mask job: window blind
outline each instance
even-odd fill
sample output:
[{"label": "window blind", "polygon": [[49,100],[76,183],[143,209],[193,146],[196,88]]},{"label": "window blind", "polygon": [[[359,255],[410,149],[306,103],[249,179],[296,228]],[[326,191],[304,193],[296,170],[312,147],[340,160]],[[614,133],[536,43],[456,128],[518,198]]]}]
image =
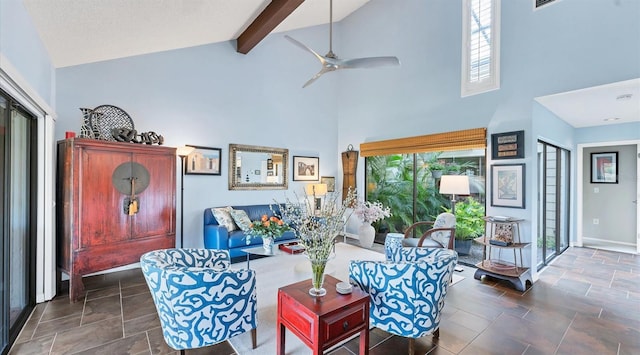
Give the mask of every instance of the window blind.
[{"label": "window blind", "polygon": [[473,129],[442,133],[403,138],[394,139],[372,142],[365,142],[360,145],[360,153],[363,157],[426,152],[448,151],[470,149],[486,149],[486,128],[476,128]]},{"label": "window blind", "polygon": [[469,72],[469,82],[479,82],[491,77],[492,73],[492,68],[491,64],[492,58],[492,0],[473,0],[470,2],[471,10],[469,19],[470,36],[469,47],[470,63]]},{"label": "window blind", "polygon": [[462,15],[462,68],[461,83],[461,93],[462,97],[473,95],[497,89],[500,87],[500,0],[463,0]]}]

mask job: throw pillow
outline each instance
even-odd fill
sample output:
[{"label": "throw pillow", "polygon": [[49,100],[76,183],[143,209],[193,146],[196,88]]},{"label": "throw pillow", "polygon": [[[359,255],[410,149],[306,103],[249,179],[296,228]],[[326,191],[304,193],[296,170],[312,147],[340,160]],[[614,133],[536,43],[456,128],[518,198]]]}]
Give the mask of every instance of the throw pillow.
[{"label": "throw pillow", "polygon": [[212,208],[212,212],[218,223],[218,224],[227,228],[228,232],[236,231],[238,228],[230,214],[233,209],[232,207],[224,207],[222,208]]},{"label": "throw pillow", "polygon": [[252,222],[245,211],[243,210],[235,210],[235,209],[230,211],[231,216],[234,221],[237,225],[242,231],[247,232],[250,228]]},{"label": "throw pillow", "polygon": [[[449,213],[441,213],[436,219],[434,223],[433,228],[450,228],[455,227],[456,221],[455,216]],[[437,231],[432,234],[431,238],[437,241],[442,244],[445,248],[448,246],[449,240],[451,236],[451,233],[447,231]]]}]

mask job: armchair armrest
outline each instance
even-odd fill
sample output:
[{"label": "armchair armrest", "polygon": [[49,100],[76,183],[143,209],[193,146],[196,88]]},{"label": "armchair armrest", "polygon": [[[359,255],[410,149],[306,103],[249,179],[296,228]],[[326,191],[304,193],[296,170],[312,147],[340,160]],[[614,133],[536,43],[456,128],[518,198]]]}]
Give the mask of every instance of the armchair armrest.
[{"label": "armchair armrest", "polygon": [[432,227],[434,223],[433,221],[418,221],[409,226],[405,232],[404,235],[405,238],[412,238],[413,230],[417,228],[417,227],[426,226]]},{"label": "armchair armrest", "polygon": [[404,247],[405,248],[400,248],[393,254],[391,256],[394,262],[409,262],[424,261],[429,263],[440,264],[451,263],[451,270],[457,262],[458,256],[454,250],[441,248],[426,248]]},{"label": "armchair armrest", "polygon": [[[446,227],[439,227],[437,228],[432,228],[426,231],[421,235],[417,244],[418,247],[422,247],[424,240],[428,238],[435,242],[443,248],[454,249],[455,227],[448,228]],[[412,238],[414,231],[417,227],[426,226],[433,226],[435,222],[431,221],[420,221],[411,225],[405,232],[404,237],[405,239]],[[447,245],[440,240],[431,236],[437,232],[443,232],[449,234],[448,241]]]}]

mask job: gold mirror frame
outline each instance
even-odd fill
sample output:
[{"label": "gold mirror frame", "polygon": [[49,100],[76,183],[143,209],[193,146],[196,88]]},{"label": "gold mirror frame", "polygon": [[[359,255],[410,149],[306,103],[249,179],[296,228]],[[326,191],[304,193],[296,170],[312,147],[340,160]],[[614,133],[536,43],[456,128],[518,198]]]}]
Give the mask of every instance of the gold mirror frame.
[{"label": "gold mirror frame", "polygon": [[[288,187],[288,149],[236,144],[229,144],[229,190],[286,190]],[[248,167],[238,163],[238,159],[247,154],[252,155],[257,153],[257,159],[261,159],[260,165]],[[264,182],[264,180],[275,179],[280,176],[283,178],[277,182]],[[256,183],[258,176],[261,181]],[[273,175],[267,175],[268,172]],[[259,175],[255,173],[259,171]]]}]

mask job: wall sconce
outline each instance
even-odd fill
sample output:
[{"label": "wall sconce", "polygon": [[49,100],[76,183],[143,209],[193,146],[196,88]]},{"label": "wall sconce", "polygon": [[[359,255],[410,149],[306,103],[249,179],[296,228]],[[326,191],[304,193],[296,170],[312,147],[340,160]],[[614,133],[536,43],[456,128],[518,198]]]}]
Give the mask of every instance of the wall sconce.
[{"label": "wall sconce", "polygon": [[451,202],[452,214],[455,215],[455,211],[456,195],[469,195],[470,193],[469,177],[466,175],[444,175],[441,177],[439,193],[444,195],[445,194],[451,194]]},{"label": "wall sconce", "polygon": [[184,206],[184,185],[185,163],[185,159],[196,149],[193,147],[183,146],[176,149],[176,153],[181,160],[181,183],[180,181],[181,189],[181,193],[180,216],[180,248],[184,247],[183,243],[184,241],[183,233],[184,231],[183,225],[184,211],[183,204]]},{"label": "wall sconce", "polygon": [[305,186],[305,191],[308,196],[313,196],[314,208],[316,212],[321,209],[322,200],[321,202],[322,196],[326,195],[328,191],[327,184],[309,184]]}]

